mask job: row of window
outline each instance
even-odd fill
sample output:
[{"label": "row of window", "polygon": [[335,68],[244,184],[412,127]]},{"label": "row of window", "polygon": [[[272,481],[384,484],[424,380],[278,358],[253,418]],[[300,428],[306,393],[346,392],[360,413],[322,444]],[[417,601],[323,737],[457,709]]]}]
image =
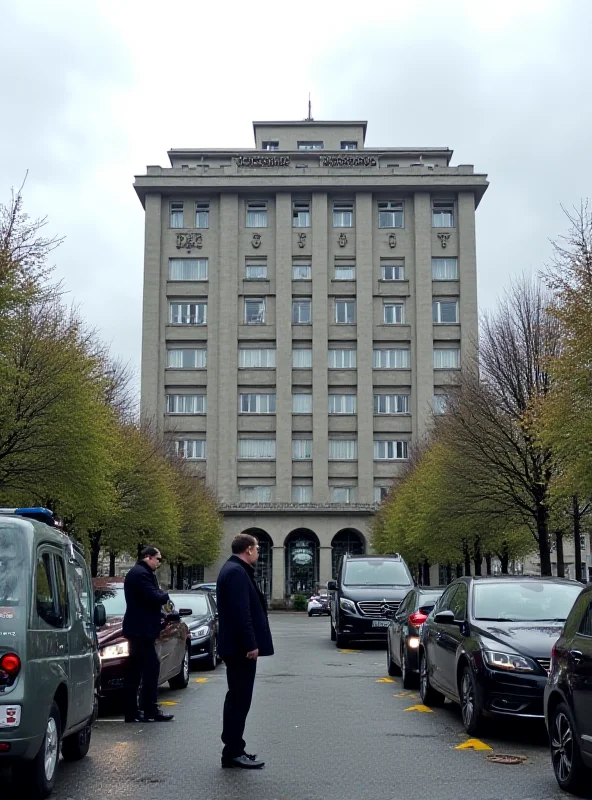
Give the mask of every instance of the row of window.
[{"label": "row of window", "polygon": [[[274,502],[275,486],[263,485],[253,486],[239,486],[239,498],[241,502],[258,504]],[[329,486],[329,502],[344,505],[356,503],[356,486]],[[291,503],[306,504],[312,503],[313,489],[311,485],[292,485]],[[378,486],[374,488],[374,501],[379,504],[386,496],[388,492],[388,487]]]},{"label": "row of window", "polygon": [[[245,460],[276,460],[276,439],[251,439],[243,438],[238,440],[238,458]],[[408,455],[409,442],[397,440],[374,440],[374,460],[406,460]],[[357,460],[357,439],[328,438],[328,460]],[[176,440],[175,445],[177,454],[189,460],[206,460],[206,439],[194,439]],[[312,460],[312,439],[293,439],[293,460]]]},{"label": "row of window", "polygon": [[[404,228],[404,203],[399,201],[378,202],[378,227],[382,229]],[[432,228],[455,228],[455,204],[453,199],[433,199],[432,204]],[[268,201],[262,200],[246,202],[246,218],[245,227],[250,228],[268,228]],[[354,203],[335,201],[332,205],[332,224],[334,228],[354,228]],[[311,228],[311,201],[294,201],[292,205],[292,224],[294,228]],[[194,210],[194,228],[209,229],[210,219],[210,201],[197,201]],[[172,201],[170,205],[170,228],[181,229],[185,227],[186,205],[183,201]]]},{"label": "row of window", "polygon": [[[324,149],[324,141],[297,141],[297,149],[303,151],[316,150],[320,150]],[[279,141],[277,140],[262,141],[262,149],[268,151],[279,151]],[[357,150],[358,146],[357,141],[350,140],[346,140],[340,142],[340,150]]]},{"label": "row of window", "polygon": [[[207,281],[209,272],[208,267],[208,258],[170,258],[169,263],[169,281]],[[458,265],[457,258],[432,258],[432,279],[438,281],[447,281],[458,280]],[[403,259],[386,264],[381,264],[380,271],[381,281],[405,281],[405,267]],[[268,280],[268,267],[263,258],[256,264],[252,259],[245,263],[245,269],[244,276],[246,280]],[[333,279],[337,281],[356,281],[356,268],[354,263],[342,264],[337,262],[334,267]],[[313,272],[311,263],[298,262],[292,265],[292,280],[296,281],[307,280],[312,280]]]}]

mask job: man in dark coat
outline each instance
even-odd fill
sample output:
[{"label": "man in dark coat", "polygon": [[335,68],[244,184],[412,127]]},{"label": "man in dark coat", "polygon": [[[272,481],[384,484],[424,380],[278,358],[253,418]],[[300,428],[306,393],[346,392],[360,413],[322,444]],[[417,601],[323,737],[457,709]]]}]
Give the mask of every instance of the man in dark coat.
[{"label": "man in dark coat", "polygon": [[232,540],[232,554],[221,570],[218,578],[216,593],[219,617],[219,653],[226,665],[228,689],[224,704],[222,741],[224,745],[221,763],[223,767],[237,767],[256,769],[264,766],[264,762],[245,753],[244,729],[251,704],[258,657],[274,655],[273,645],[268,620],[266,599],[255,582],[254,566],[259,556],[259,546],[256,538],[248,534],[240,534]]},{"label": "man in dark coat", "polygon": [[[169,594],[160,590],[155,573],[160,565],[162,558],[158,549],[148,546],[141,551],[140,559],[127,574],[124,583],[125,596],[127,605],[123,623],[123,634],[129,641],[129,652],[124,683],[125,703],[125,721],[129,723],[155,721],[169,721],[173,719],[173,715],[161,713],[157,705],[157,692],[160,664],[155,645],[161,630],[162,606],[169,601]],[[140,683],[142,684],[142,703],[144,711],[143,715],[138,711],[137,696]]]}]

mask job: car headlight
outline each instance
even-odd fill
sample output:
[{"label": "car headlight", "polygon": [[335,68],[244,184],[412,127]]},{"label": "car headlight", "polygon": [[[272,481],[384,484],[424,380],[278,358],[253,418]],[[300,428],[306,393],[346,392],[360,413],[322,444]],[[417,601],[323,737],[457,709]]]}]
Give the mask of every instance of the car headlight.
[{"label": "car headlight", "polygon": [[519,672],[534,672],[536,668],[534,662],[528,658],[515,653],[507,653],[488,650],[484,650],[483,654],[485,661],[491,668],[501,670]]},{"label": "car headlight", "polygon": [[345,598],[341,598],[339,602],[341,609],[352,613],[356,613],[356,608],[354,602]]},{"label": "car headlight", "polygon": [[209,627],[206,625],[190,631],[191,639],[196,639],[206,637],[210,631]]},{"label": "car headlight", "polygon": [[129,656],[129,645],[128,641],[123,641],[116,644],[107,646],[99,651],[100,660],[106,660],[120,658],[124,658]]}]

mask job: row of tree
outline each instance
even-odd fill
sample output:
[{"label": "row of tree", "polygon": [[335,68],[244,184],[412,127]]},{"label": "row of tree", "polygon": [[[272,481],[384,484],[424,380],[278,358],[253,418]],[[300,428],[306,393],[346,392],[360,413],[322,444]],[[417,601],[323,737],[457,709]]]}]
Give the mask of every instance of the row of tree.
[{"label": "row of tree", "polygon": [[573,537],[576,575],[583,577],[580,535],[586,528],[592,493],[592,214],[587,203],[575,212],[567,214],[570,232],[555,243],[553,261],[538,280],[522,279],[513,283],[493,313],[482,316],[478,349],[463,354],[463,368],[457,385],[449,393],[446,413],[436,417],[428,438],[416,445],[405,473],[386,498],[373,522],[373,542],[377,552],[401,552],[425,580],[425,568],[431,563],[448,564],[449,573],[481,574],[483,560],[490,571],[493,556],[500,560],[502,572],[507,572],[511,562],[538,550],[541,575],[552,574],[552,551],[556,549],[558,572],[563,574],[563,538]]},{"label": "row of tree", "polygon": [[24,211],[21,191],[0,207],[0,506],[47,505],[63,520],[64,526],[89,547],[93,576],[97,573],[100,551],[109,552],[112,570],[116,554],[135,554],[141,544],[156,543],[169,563],[181,565],[208,565],[217,558],[223,526],[215,497],[203,481],[192,476],[185,461],[177,457],[152,425],[139,420],[127,366],[111,359],[108,350],[85,324],[77,310],[66,306],[62,284],[53,283],[48,258],[62,240],[43,236],[46,219],[30,219]]}]

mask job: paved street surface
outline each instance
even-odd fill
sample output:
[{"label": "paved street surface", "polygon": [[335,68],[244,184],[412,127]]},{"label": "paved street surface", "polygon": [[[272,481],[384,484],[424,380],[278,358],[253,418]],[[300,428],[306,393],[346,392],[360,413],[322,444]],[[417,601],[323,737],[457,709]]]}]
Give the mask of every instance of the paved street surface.
[{"label": "paved street surface", "polygon": [[[398,679],[386,679],[385,651],[383,647],[363,646],[359,652],[338,651],[329,638],[329,618],[309,618],[305,615],[276,613],[271,618],[277,656],[260,660],[254,702],[246,732],[248,751],[260,754],[268,765],[259,772],[220,769],[221,712],[225,690],[224,666],[213,672],[193,672],[189,689],[182,691],[160,690],[160,701],[177,704],[168,708],[177,715],[172,723],[131,726],[114,719],[101,719],[95,728],[88,758],[76,764],[61,764],[55,800],[95,800],[107,798],[140,798],[144,800],[234,800],[396,800],[409,799],[540,800],[567,797],[557,789],[550,765],[544,731],[540,726],[518,725],[511,720],[504,726],[496,725],[483,739],[494,751],[456,750],[466,739],[457,709],[451,703],[430,713],[412,709],[420,702],[416,693],[405,693]],[[486,762],[485,757],[493,752],[527,756],[523,764],[510,766]]]}]

